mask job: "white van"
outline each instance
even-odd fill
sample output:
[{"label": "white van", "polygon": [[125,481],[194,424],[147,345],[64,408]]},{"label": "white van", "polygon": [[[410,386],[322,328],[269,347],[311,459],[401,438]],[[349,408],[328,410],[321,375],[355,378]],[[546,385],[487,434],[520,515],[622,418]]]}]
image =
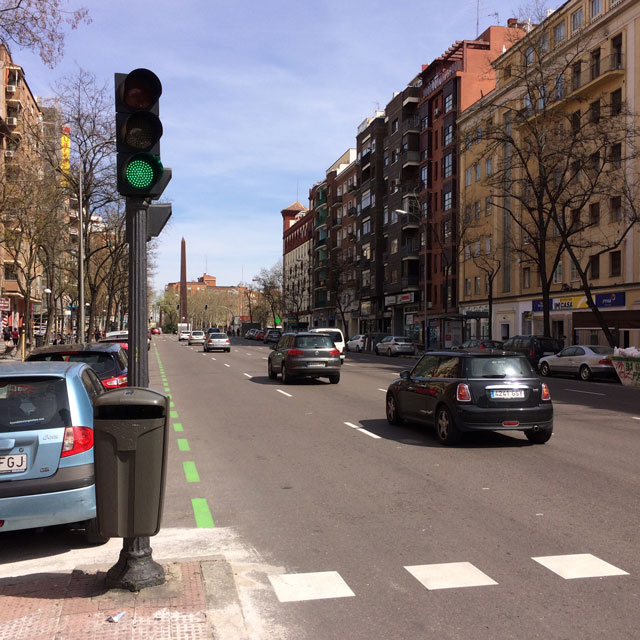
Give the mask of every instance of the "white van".
[{"label": "white van", "polygon": [[333,341],[336,347],[340,352],[341,363],[345,361],[345,341],[344,336],[341,330],[337,328],[333,327],[327,327],[325,328],[316,328],[308,329],[307,332],[314,333],[320,333],[329,336]]}]

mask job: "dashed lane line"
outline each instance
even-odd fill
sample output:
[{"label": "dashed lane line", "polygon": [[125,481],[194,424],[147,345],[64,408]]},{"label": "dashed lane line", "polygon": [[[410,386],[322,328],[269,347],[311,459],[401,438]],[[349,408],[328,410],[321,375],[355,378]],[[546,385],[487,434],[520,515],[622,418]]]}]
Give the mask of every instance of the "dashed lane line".
[{"label": "dashed lane line", "polygon": [[199,475],[196,468],[195,462],[191,461],[186,461],[182,463],[185,475],[187,482],[192,483],[199,483],[200,481]]},{"label": "dashed lane line", "polygon": [[229,367],[229,369],[231,365],[230,365],[226,363],[224,363],[225,368],[226,367]]},{"label": "dashed lane line", "polygon": [[386,390],[382,388],[378,388],[378,391],[385,392],[386,392]]},{"label": "dashed lane line", "polygon": [[187,452],[190,451],[190,447],[187,439],[185,438],[177,438],[177,443],[179,451],[183,451]]},{"label": "dashed lane line", "polygon": [[209,508],[206,499],[202,498],[192,498],[192,506],[197,528],[213,528],[215,527],[213,519]]},{"label": "dashed lane line", "polygon": [[565,388],[564,390],[580,393],[593,395],[604,396],[607,394],[594,392],[580,390],[574,389]]},{"label": "dashed lane line", "polygon": [[253,377],[253,376],[247,373],[243,373],[243,375],[250,379]]},{"label": "dashed lane line", "polygon": [[373,433],[368,431],[360,426],[354,424],[349,422],[344,422],[344,424],[371,437],[375,439],[380,439],[381,437],[376,434]]},{"label": "dashed lane line", "polygon": [[282,390],[278,389],[276,389],[276,391],[288,397],[293,397],[292,395]]},{"label": "dashed lane line", "polygon": [[182,432],[184,431],[183,426],[181,423],[174,423],[173,426],[175,432]]}]

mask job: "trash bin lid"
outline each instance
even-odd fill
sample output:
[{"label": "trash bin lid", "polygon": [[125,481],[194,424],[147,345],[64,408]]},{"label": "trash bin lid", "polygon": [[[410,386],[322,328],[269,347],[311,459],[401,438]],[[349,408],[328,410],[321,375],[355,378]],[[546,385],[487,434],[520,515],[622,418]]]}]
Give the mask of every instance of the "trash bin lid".
[{"label": "trash bin lid", "polygon": [[97,397],[94,401],[94,417],[99,418],[134,417],[137,413],[137,417],[160,418],[165,417],[168,406],[168,396],[163,393],[146,388],[136,387],[127,387],[119,389],[109,390]]}]

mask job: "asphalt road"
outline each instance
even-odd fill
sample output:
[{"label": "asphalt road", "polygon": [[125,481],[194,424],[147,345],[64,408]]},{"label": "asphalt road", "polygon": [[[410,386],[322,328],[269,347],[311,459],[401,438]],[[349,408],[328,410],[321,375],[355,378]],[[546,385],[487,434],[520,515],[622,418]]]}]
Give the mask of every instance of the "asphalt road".
[{"label": "asphalt road", "polygon": [[485,434],[469,437],[462,448],[442,448],[432,433],[418,426],[389,427],[384,417],[384,392],[395,375],[413,361],[348,353],[339,385],[310,380],[288,385],[267,379],[267,345],[236,338],[231,353],[203,353],[201,347],[189,347],[172,336],[155,337],[150,357],[151,385],[169,390],[175,408],[164,526],[223,532],[220,551],[237,562],[237,580],[245,612],[258,637],[302,639],[507,638],[634,638],[640,625],[640,555],[638,551],[640,393],[609,382],[583,382],[569,378],[548,378],[555,409],[555,433],[547,445],[530,446],[522,434]]}]

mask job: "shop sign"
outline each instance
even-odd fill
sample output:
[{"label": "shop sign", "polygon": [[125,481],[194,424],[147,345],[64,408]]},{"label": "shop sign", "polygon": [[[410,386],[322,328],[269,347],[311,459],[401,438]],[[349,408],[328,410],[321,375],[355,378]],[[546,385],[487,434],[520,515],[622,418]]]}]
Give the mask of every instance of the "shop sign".
[{"label": "shop sign", "polygon": [[10,302],[10,298],[0,298],[0,311],[9,312],[11,309]]},{"label": "shop sign", "polygon": [[476,305],[474,306],[468,306],[461,309],[462,315],[467,315],[471,313],[488,313],[489,309],[488,305]]},{"label": "shop sign", "polygon": [[394,305],[396,304],[396,296],[394,295],[388,295],[390,296],[385,296],[384,301],[385,306]]},{"label": "shop sign", "polygon": [[414,294],[412,291],[411,293],[401,294],[397,296],[397,304],[410,303],[414,302]]},{"label": "shop sign", "polygon": [[[569,297],[555,298],[550,299],[550,310],[556,310],[588,309],[586,296],[567,296]],[[625,306],[626,302],[626,297],[625,292],[611,292],[613,293],[599,294],[594,295],[597,308],[608,308]],[[532,300],[532,311],[539,312],[543,310],[543,303],[542,299]]]},{"label": "shop sign", "polygon": [[414,318],[413,314],[405,314],[405,326],[414,324],[413,323],[413,318]]}]

